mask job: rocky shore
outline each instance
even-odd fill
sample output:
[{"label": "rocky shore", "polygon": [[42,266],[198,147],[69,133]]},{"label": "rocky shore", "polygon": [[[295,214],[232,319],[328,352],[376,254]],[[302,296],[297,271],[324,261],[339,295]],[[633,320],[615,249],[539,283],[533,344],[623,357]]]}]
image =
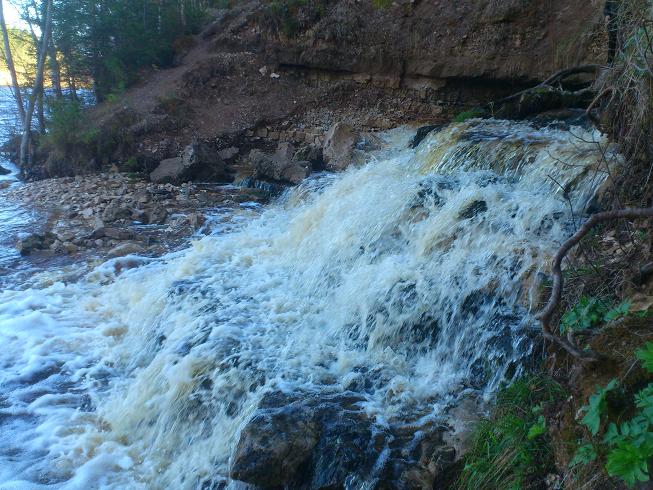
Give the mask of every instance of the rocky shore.
[{"label": "rocky shore", "polygon": [[267,200],[267,192],[260,190],[213,184],[156,184],[121,173],[104,173],[95,175],[50,179],[29,183],[7,191],[4,198],[33,206],[48,217],[40,232],[18,237],[16,247],[23,256],[38,253],[75,255],[92,254],[109,258],[133,254],[155,256],[180,246],[194,233],[210,229],[208,221],[220,215],[220,210],[232,212],[222,214],[226,216],[243,207],[254,207]]}]

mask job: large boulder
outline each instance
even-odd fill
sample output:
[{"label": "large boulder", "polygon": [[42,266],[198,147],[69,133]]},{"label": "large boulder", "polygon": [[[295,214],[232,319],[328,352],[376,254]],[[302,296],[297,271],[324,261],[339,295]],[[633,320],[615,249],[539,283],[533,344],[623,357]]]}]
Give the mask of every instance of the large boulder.
[{"label": "large boulder", "polygon": [[[344,488],[397,488],[426,489],[436,488],[446,469],[453,464],[455,453],[451,447],[444,443],[442,426],[426,425],[410,428],[381,426],[363,410],[364,397],[352,392],[326,394],[310,393],[288,394],[273,392],[264,396],[256,412],[243,429],[231,462],[230,477],[262,489],[285,488],[298,488],[309,490]],[[373,482],[384,481],[384,487],[371,486]]]},{"label": "large boulder", "polygon": [[230,179],[224,162],[220,155],[207,144],[195,142],[190,145],[186,146],[180,156],[166,159],[161,161],[160,163],[150,175],[150,181],[157,183],[181,183],[199,179],[203,180],[226,181]]},{"label": "large boulder", "polygon": [[290,143],[284,142],[279,144],[274,154],[268,154],[256,149],[251,151],[249,157],[249,163],[254,179],[268,180],[292,184],[297,184],[309,176],[312,170],[310,162],[306,161],[298,161],[294,159],[295,149]]},{"label": "large boulder", "polygon": [[359,135],[352,127],[342,122],[338,122],[332,126],[326,134],[323,152],[324,161],[328,170],[337,171],[346,169],[352,162],[357,141]]}]

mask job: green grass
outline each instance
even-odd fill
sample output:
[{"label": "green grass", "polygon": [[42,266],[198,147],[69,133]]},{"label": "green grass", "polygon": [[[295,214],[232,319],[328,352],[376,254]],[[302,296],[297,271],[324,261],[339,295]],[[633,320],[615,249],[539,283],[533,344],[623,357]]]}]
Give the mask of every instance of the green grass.
[{"label": "green grass", "polygon": [[530,376],[517,380],[499,392],[493,415],[480,421],[475,428],[471,446],[464,459],[464,466],[457,485],[458,490],[514,490],[527,488],[535,482],[542,481],[548,472],[553,469],[553,460],[543,410],[545,404],[561,398],[565,394],[559,385],[546,376]]},{"label": "green grass", "polygon": [[469,119],[483,117],[487,114],[483,109],[479,108],[475,108],[470,110],[464,111],[460,113],[454,117],[453,122],[461,123]]}]

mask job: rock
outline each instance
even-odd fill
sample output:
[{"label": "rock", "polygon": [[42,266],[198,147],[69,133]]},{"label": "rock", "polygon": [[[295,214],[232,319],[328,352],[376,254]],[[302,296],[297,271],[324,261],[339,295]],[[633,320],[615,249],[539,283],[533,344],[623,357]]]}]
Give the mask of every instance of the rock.
[{"label": "rock", "polygon": [[102,214],[102,221],[109,223],[117,221],[121,219],[126,219],[130,218],[132,213],[130,209],[126,206],[122,205],[118,200],[114,200],[107,206]]},{"label": "rock", "polygon": [[107,257],[111,258],[127,256],[128,255],[138,255],[142,254],[144,250],[142,246],[132,242],[128,242],[117,246],[113,248],[107,252]]},{"label": "rock", "polygon": [[[360,408],[366,399],[352,392],[333,394],[287,394],[273,391],[263,397],[256,412],[242,430],[231,464],[230,473],[231,478],[262,488],[300,488],[308,490],[347,488],[443,488],[434,484],[444,471],[454,463],[455,451],[442,440],[443,428],[436,425],[424,425],[417,427],[391,427],[379,425]],[[379,481],[385,482],[382,487],[371,485]]]},{"label": "rock", "polygon": [[239,149],[235,147],[228,147],[230,148],[223,149],[218,152],[219,157],[223,160],[227,161],[230,160],[239,154]]},{"label": "rock", "polygon": [[253,172],[255,179],[264,179],[295,184],[299,183],[310,175],[312,169],[309,161],[296,161],[293,159],[294,153],[294,148],[290,143],[284,142],[279,144],[273,156],[256,149],[251,151],[249,157],[249,164]]},{"label": "rock", "polygon": [[309,162],[314,170],[322,170],[324,167],[323,153],[322,148],[315,145],[304,145],[295,152],[293,159],[297,161],[305,161]]},{"label": "rock", "polygon": [[148,224],[155,224],[160,225],[164,224],[167,218],[168,214],[167,210],[165,208],[158,206],[160,207],[155,207],[150,210],[147,214],[147,220]]},{"label": "rock", "polygon": [[197,179],[212,180],[228,180],[228,176],[226,170],[224,162],[217,153],[207,144],[195,142],[185,147],[181,156],[162,160],[159,165],[150,175],[150,181],[157,183],[179,183]]},{"label": "rock", "polygon": [[458,217],[460,219],[470,219],[478,215],[487,211],[488,207],[486,202],[481,200],[477,200],[470,204],[466,208],[461,211]]},{"label": "rock", "polygon": [[93,208],[85,208],[81,213],[82,217],[87,218],[87,219],[92,217],[94,213],[94,212]]},{"label": "rock", "polygon": [[358,134],[349,125],[339,122],[332,126],[326,134],[323,153],[325,163],[328,170],[336,171],[346,169],[352,162],[353,153],[358,139]]},{"label": "rock", "polygon": [[10,187],[13,182],[14,181],[5,180],[4,181],[0,181],[0,190]]},{"label": "rock", "polygon": [[64,242],[63,242],[62,246],[66,253],[70,254],[71,255],[75,254],[79,251],[79,247],[73,243],[68,241]]},{"label": "rock", "polygon": [[11,173],[11,171],[1,166],[0,167],[0,175],[7,175]]},{"label": "rock", "polygon": [[264,410],[253,417],[241,433],[233,459],[230,474],[231,478],[267,488],[286,485],[294,478],[300,465],[308,459],[318,440],[318,424],[301,406],[294,407],[290,406],[279,410]]},{"label": "rock", "polygon": [[135,235],[133,231],[127,229],[119,228],[108,227],[104,229],[104,237],[120,241],[134,239]]},{"label": "rock", "polygon": [[427,125],[419,128],[418,129],[413,139],[410,144],[410,148],[415,148],[433,131],[443,126],[441,125]]},{"label": "rock", "polygon": [[183,160],[180,156],[163,160],[162,160],[155,170],[150,175],[150,180],[156,183],[160,183],[177,180],[185,171]]},{"label": "rock", "polygon": [[36,251],[50,249],[57,241],[56,236],[49,232],[42,234],[32,234],[19,238],[16,247],[19,253],[24,256],[29,255]]}]

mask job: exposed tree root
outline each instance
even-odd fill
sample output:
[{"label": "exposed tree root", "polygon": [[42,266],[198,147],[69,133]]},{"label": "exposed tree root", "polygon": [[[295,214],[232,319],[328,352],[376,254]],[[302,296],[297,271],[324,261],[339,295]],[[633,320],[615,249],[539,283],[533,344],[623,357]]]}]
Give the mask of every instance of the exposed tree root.
[{"label": "exposed tree root", "polygon": [[564,281],[562,273],[562,261],[570,250],[579,243],[584,236],[597,224],[618,219],[633,219],[653,217],[653,207],[649,208],[630,208],[619,210],[602,212],[592,215],[575,234],[566,241],[558,251],[553,260],[552,265],[553,284],[549,299],[544,309],[537,314],[535,318],[541,322],[543,337],[557,344],[575,357],[583,360],[592,361],[599,359],[598,353],[579,349],[573,341],[573,337],[564,339],[555,334],[551,326],[551,321],[560,303]]},{"label": "exposed tree root", "polygon": [[500,100],[491,103],[486,109],[491,115],[510,118],[522,118],[532,114],[548,110],[564,108],[585,108],[594,101],[594,91],[589,88],[573,91],[563,89],[560,84],[564,79],[574,75],[581,74],[596,73],[600,69],[600,65],[582,65],[561,70],[534,87],[516,93]]}]

